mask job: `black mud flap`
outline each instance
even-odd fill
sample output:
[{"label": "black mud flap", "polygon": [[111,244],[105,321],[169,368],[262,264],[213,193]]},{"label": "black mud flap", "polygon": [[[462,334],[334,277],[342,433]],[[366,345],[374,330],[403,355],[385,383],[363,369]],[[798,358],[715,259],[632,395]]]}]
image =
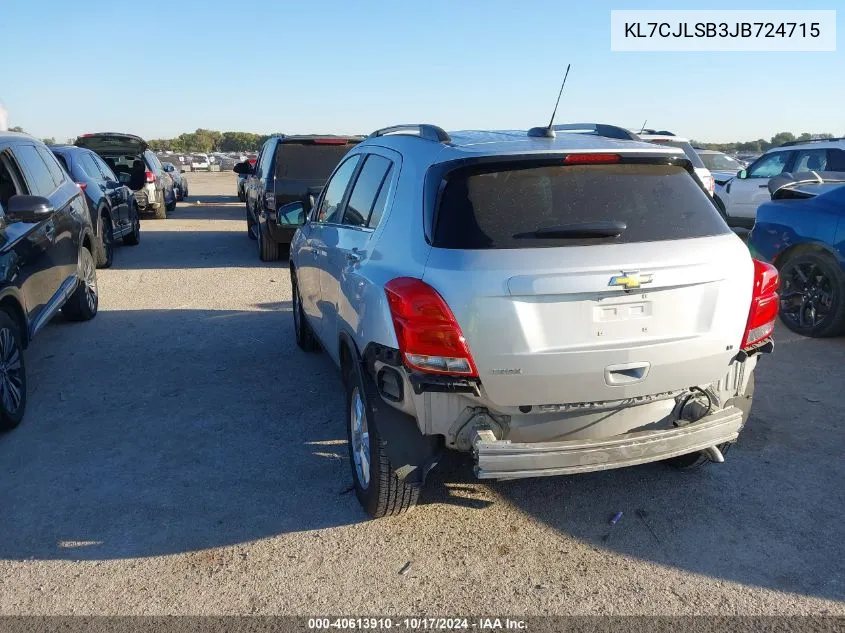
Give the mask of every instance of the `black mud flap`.
[{"label": "black mud flap", "polygon": [[360,374],[366,391],[367,406],[377,420],[379,434],[386,444],[385,449],[396,476],[407,485],[422,486],[428,474],[438,463],[442,450],[442,439],[438,436],[428,436],[421,433],[414,418],[384,402],[378,393],[376,386],[368,374],[363,363],[359,362],[354,365]]}]

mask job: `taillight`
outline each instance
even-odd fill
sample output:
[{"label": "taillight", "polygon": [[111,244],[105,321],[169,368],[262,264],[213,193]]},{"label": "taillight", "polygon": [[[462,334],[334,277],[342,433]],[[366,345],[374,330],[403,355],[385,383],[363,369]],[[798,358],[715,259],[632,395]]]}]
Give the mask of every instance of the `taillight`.
[{"label": "taillight", "polygon": [[459,326],[446,302],[431,286],[416,278],[400,277],[392,280],[384,286],[400,350],[407,365],[424,372],[456,375],[477,376],[477,370]]},{"label": "taillight", "polygon": [[619,154],[607,153],[583,153],[581,154],[571,154],[566,156],[563,162],[567,165],[580,164],[608,164],[617,163],[621,160]]},{"label": "taillight", "polygon": [[85,191],[87,187],[87,183],[77,183],[77,184],[82,191]]},{"label": "taillight", "polygon": [[145,173],[145,181],[148,183],[154,183],[156,180],[155,175],[152,171],[148,170]]},{"label": "taillight", "polygon": [[770,264],[754,259],[754,282],[751,306],[741,348],[746,349],[768,337],[774,329],[779,307],[779,298],[777,291],[779,284],[779,275],[777,269]]}]

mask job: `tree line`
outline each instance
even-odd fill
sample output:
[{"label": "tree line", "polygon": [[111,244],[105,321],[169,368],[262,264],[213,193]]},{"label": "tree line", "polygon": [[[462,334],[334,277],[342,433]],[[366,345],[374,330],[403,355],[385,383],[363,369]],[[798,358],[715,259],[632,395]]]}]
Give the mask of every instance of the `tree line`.
[{"label": "tree line", "polygon": [[834,135],[829,133],[812,133],[804,132],[797,136],[790,132],[779,132],[768,140],[762,139],[752,141],[723,143],[705,143],[692,140],[692,144],[696,147],[700,147],[706,149],[716,150],[728,153],[748,153],[759,154],[787,142],[798,141],[806,141],[814,139],[829,138],[834,138]]}]

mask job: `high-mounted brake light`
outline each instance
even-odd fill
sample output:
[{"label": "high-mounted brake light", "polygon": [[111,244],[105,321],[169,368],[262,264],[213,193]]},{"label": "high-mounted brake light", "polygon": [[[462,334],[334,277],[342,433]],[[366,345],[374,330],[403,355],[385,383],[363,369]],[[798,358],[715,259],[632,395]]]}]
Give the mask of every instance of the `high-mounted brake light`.
[{"label": "high-mounted brake light", "polygon": [[600,164],[608,164],[617,163],[621,160],[619,154],[605,153],[585,153],[583,154],[573,154],[567,155],[563,162],[567,165]]},{"label": "high-mounted brake light", "polygon": [[777,269],[770,264],[754,259],[754,281],[752,298],[750,310],[741,348],[746,349],[766,338],[773,332],[779,308],[779,298],[777,291],[779,284],[779,275]]},{"label": "high-mounted brake light", "polygon": [[417,278],[402,277],[391,280],[384,286],[401,354],[406,364],[411,368],[430,373],[470,376],[477,376],[477,370],[461,330],[452,312],[442,297],[430,286]]},{"label": "high-mounted brake light", "polygon": [[151,170],[147,170],[145,173],[145,182],[150,183],[154,183],[156,179],[155,180],[155,175]]},{"label": "high-mounted brake light", "polygon": [[344,145],[348,143],[345,139],[321,138],[312,140],[314,144],[337,145]]}]

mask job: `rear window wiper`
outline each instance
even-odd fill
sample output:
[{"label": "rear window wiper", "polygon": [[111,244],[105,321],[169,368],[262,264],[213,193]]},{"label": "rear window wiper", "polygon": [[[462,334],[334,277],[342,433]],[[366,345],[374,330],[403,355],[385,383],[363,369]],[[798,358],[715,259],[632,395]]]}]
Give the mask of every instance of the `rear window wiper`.
[{"label": "rear window wiper", "polygon": [[533,231],[514,234],[513,239],[538,239],[547,238],[574,239],[619,237],[627,228],[626,223],[619,221],[596,221],[598,222],[575,223],[559,225],[540,227]]}]

